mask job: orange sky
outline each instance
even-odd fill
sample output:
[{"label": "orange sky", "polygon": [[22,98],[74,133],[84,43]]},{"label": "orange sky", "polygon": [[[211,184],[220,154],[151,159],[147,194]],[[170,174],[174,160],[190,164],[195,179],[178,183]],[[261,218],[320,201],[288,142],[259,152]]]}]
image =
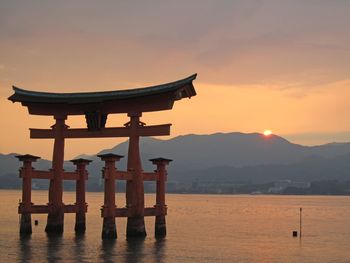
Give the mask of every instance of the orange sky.
[{"label": "orange sky", "polygon": [[[52,150],[52,140],[29,140],[28,127],[46,128],[54,122],[48,117],[30,116],[20,104],[7,101],[7,97],[12,94],[11,85],[33,90],[64,92],[109,90],[148,86],[180,79],[197,72],[199,78],[194,82],[198,95],[189,100],[176,101],[173,111],[145,114],[143,120],[148,124],[172,123],[172,136],[191,133],[204,134],[219,132],[261,132],[268,129],[296,143],[311,145],[336,141],[350,141],[350,73],[350,17],[350,1],[192,1],[151,1],[147,2],[125,1],[46,1],[0,1],[0,106],[1,126],[0,153],[32,153],[50,159]],[[93,154],[104,148],[112,147],[123,139],[91,139],[81,140],[71,139],[66,144],[67,159],[82,153]],[[118,126],[127,121],[124,115],[109,117],[108,126]],[[68,118],[68,123],[72,128],[85,125],[83,117]]]}]

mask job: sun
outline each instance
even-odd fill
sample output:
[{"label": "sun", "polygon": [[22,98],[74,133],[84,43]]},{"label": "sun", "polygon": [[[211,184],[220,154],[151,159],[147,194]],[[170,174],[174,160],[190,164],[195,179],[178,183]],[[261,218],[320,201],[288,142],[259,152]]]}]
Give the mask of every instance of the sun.
[{"label": "sun", "polygon": [[272,135],[272,131],[270,130],[264,130],[264,133],[263,131],[264,136],[268,136]]}]

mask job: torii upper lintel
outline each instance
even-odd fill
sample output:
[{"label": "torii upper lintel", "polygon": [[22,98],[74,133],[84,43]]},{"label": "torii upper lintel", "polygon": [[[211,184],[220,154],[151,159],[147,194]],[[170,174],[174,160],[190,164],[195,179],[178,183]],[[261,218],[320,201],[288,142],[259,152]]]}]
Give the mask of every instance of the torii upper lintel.
[{"label": "torii upper lintel", "polygon": [[123,90],[96,92],[66,93],[55,93],[31,91],[13,87],[15,93],[7,99],[13,102],[21,102],[23,106],[28,107],[29,114],[38,115],[66,115],[85,115],[91,118],[101,117],[100,122],[105,122],[103,114],[116,113],[148,112],[166,110],[172,109],[174,101],[184,98],[195,96],[196,94],[192,81],[196,79],[196,73],[190,76],[181,80],[159,85],[149,87]]}]

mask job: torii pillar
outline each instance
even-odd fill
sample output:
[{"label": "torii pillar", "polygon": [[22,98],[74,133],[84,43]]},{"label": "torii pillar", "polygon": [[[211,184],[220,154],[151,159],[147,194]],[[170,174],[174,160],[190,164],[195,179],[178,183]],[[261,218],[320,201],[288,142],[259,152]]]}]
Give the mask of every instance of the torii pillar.
[{"label": "torii pillar", "polygon": [[115,163],[120,160],[124,156],[113,154],[102,154],[97,156],[100,157],[102,161],[105,161],[105,166],[102,171],[103,171],[104,185],[104,204],[101,210],[103,220],[102,235],[102,239],[115,239],[117,236],[116,226],[115,219],[116,208],[115,195],[115,183],[116,179],[115,174],[116,170]]},{"label": "torii pillar", "polygon": [[52,165],[53,177],[50,181],[49,192],[49,211],[47,219],[47,224],[45,230],[48,233],[63,233],[64,219],[63,189],[63,177],[64,169],[63,171],[64,155],[64,131],[69,127],[65,123],[67,116],[63,115],[54,115],[56,122],[52,127],[54,134],[54,143]]},{"label": "torii pillar", "polygon": [[153,164],[157,165],[157,169],[156,171],[158,175],[157,177],[156,184],[156,204],[155,206],[157,213],[155,221],[155,237],[165,237],[166,235],[166,222],[165,215],[166,217],[167,207],[165,201],[165,183],[167,179],[167,173],[166,166],[172,161],[171,159],[161,158],[156,158],[154,159],[149,159],[151,160]]},{"label": "torii pillar", "polygon": [[20,235],[24,236],[32,234],[31,215],[31,207],[32,209],[31,194],[32,173],[33,171],[32,162],[38,161],[36,160],[41,158],[40,157],[27,154],[28,155],[20,155],[16,156],[19,160],[23,162],[23,166],[20,171],[20,177],[22,177],[22,201],[19,205],[19,212],[21,212],[20,223]]},{"label": "torii pillar", "polygon": [[129,113],[130,121],[127,125],[130,127],[129,145],[127,167],[128,171],[133,173],[133,180],[127,181],[126,188],[126,205],[131,211],[131,216],[128,217],[127,222],[127,233],[126,233],[128,237],[145,237],[146,233],[144,219],[144,190],[141,157],[140,159],[139,141],[138,128],[143,125],[140,121],[141,113]]},{"label": "torii pillar", "polygon": [[86,187],[86,181],[88,178],[88,171],[86,170],[86,166],[93,161],[87,159],[79,158],[80,159],[75,159],[70,161],[77,167],[76,171],[78,176],[77,175],[76,188],[76,203],[77,209],[76,213],[75,232],[79,234],[85,233],[86,229],[86,217],[87,205],[85,197]]}]

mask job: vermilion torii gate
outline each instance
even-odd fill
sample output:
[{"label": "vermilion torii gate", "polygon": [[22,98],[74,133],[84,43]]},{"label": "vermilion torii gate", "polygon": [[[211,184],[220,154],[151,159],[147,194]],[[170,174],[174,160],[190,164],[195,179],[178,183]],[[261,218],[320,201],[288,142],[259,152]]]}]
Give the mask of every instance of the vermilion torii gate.
[{"label": "vermilion torii gate", "polygon": [[[13,87],[15,93],[8,98],[13,102],[19,102],[28,108],[29,114],[53,116],[55,123],[50,129],[30,129],[30,138],[37,139],[54,139],[52,166],[51,171],[37,171],[32,168],[32,162],[36,161],[39,157],[31,155],[16,156],[23,164],[20,175],[23,179],[23,190],[22,201],[19,206],[19,212],[21,216],[21,234],[31,233],[31,213],[47,213],[48,217],[45,231],[49,233],[63,233],[64,213],[76,213],[76,219],[75,232],[85,232],[85,215],[87,208],[85,201],[85,181],[87,177],[86,165],[91,161],[83,159],[71,160],[77,167],[76,172],[65,172],[63,168],[65,139],[76,138],[129,137],[129,145],[126,173],[115,168],[115,163],[123,156],[108,154],[98,156],[106,163],[103,173],[105,184],[105,191],[104,204],[101,210],[103,221],[102,238],[116,238],[115,217],[127,217],[127,237],[141,237],[146,236],[144,221],[144,216],[156,216],[155,235],[164,236],[166,232],[165,223],[166,208],[165,201],[165,194],[166,166],[171,160],[163,158],[150,159],[158,167],[154,173],[143,173],[139,147],[139,136],[161,136],[170,134],[170,124],[148,126],[139,120],[143,112],[159,111],[172,109],[174,102],[184,98],[189,98],[196,95],[192,82],[196,79],[196,74],[184,79],[169,83],[150,87],[126,90],[83,93],[53,93],[29,91]],[[50,179],[49,196],[49,201],[47,205],[34,205],[31,201],[31,178]],[[144,180],[153,180],[157,182],[156,205],[150,208],[144,208]],[[75,205],[63,205],[63,180],[77,180],[76,194],[77,200]],[[126,208],[117,208],[115,202],[115,180],[126,180]],[[126,113],[130,120],[124,127],[105,128],[108,114]],[[85,115],[87,128],[71,129],[64,122],[69,115]]]}]

